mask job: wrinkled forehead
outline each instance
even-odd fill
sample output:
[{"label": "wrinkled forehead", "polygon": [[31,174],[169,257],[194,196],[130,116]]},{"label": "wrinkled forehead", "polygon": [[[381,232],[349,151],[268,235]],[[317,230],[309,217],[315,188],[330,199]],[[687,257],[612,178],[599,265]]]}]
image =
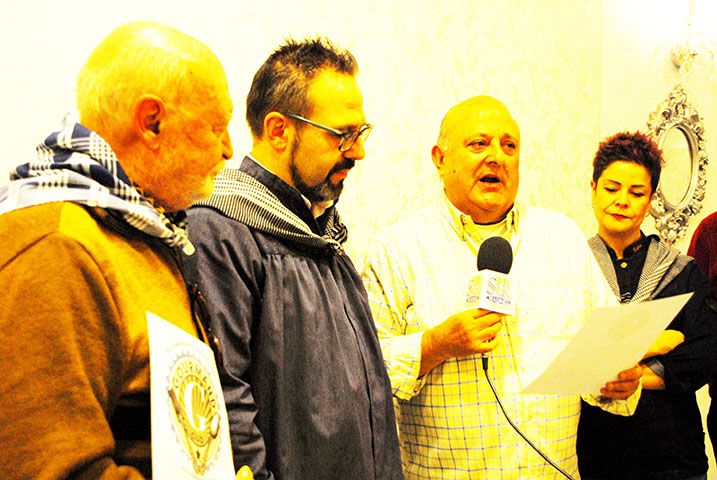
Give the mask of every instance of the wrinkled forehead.
[{"label": "wrinkled forehead", "polygon": [[231,115],[233,105],[225,72],[221,64],[217,58],[212,55],[187,62],[187,75],[184,81],[180,82],[181,88],[178,93],[180,100],[198,101],[203,109],[215,110],[223,116],[227,114]]},{"label": "wrinkled forehead", "polygon": [[454,137],[463,138],[478,135],[482,135],[501,138],[506,136],[510,137],[516,141],[520,141],[520,133],[518,125],[506,110],[494,108],[474,108],[470,109],[464,109],[454,116],[449,128],[454,132]]},{"label": "wrinkled forehead", "polygon": [[446,114],[441,124],[440,136],[444,141],[464,139],[468,136],[484,135],[501,137],[506,136],[512,137],[514,141],[519,142],[520,136],[519,127],[504,104],[495,98],[488,96],[477,96],[466,100],[452,107]]}]

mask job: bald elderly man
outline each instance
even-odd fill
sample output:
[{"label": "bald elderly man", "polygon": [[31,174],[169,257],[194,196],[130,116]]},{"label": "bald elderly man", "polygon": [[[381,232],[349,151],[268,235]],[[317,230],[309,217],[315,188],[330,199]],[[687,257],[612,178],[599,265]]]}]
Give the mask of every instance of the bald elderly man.
[{"label": "bald elderly man", "polygon": [[158,23],[132,23],[117,28],[94,50],[78,77],[77,88],[79,123],[67,121],[38,147],[38,157],[15,168],[9,184],[0,188],[0,291],[0,329],[5,333],[0,348],[0,476],[4,479],[114,478],[131,479],[151,477],[148,332],[145,312],[150,311],[193,335],[208,340],[199,318],[193,317],[188,290],[177,259],[180,252],[190,253],[194,250],[184,231],[181,211],[212,192],[214,177],[233,153],[227,128],[233,108],[223,67],[209,48],[190,36]]},{"label": "bald elderly man", "polygon": [[[438,140],[430,153],[444,187],[434,204],[384,231],[372,246],[363,275],[395,397],[398,402],[403,469],[406,479],[494,479],[557,478],[558,472],[515,433],[501,412],[485,376],[489,376],[513,421],[553,462],[572,475],[577,477],[576,437],[580,408],[580,395],[523,395],[519,393],[563,348],[587,318],[593,308],[616,302],[579,228],[563,214],[516,203],[519,180],[520,129],[505,105],[492,97],[473,97],[451,108],[443,119]],[[483,241],[496,235],[510,241],[514,255],[511,274],[517,313],[510,316],[467,307],[466,296],[469,281],[476,272],[476,255]],[[583,396],[592,404],[619,415],[631,415],[639,398],[639,368],[620,372],[620,380],[606,384],[599,397]],[[484,375],[481,354],[490,353]]]}]

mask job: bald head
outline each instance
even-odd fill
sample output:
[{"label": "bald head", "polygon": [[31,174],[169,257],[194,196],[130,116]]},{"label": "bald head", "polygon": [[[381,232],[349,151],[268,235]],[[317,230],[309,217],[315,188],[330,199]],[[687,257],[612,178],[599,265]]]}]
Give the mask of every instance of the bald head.
[{"label": "bald head", "polygon": [[123,25],[112,32],[95,48],[79,76],[77,87],[77,100],[81,123],[101,136],[112,148],[126,174],[150,197],[168,210],[181,210],[211,193],[215,176],[226,160],[232,156],[232,148],[227,129],[233,108],[224,71],[218,59],[207,46],[194,38],[165,25],[149,22],[137,22]]},{"label": "bald head", "polygon": [[509,122],[513,124],[519,136],[519,127],[504,104],[495,98],[488,96],[475,96],[461,102],[449,109],[441,122],[437,145],[443,149],[447,148],[450,141],[456,134],[463,127],[472,120],[480,116],[498,116],[503,117]]},{"label": "bald head", "polygon": [[[136,102],[144,95],[156,95],[166,102],[172,102],[189,93],[189,99],[197,95],[210,95],[215,94],[206,88],[211,82],[208,77],[216,75],[225,83],[224,71],[218,59],[208,47],[196,39],[168,26],[152,22],[134,22],[120,26],[109,34],[94,50],[80,73],[77,84],[77,102],[81,123],[100,134],[108,140],[117,139],[120,143],[125,141]],[[192,91],[198,87],[203,87],[201,92]]]}]

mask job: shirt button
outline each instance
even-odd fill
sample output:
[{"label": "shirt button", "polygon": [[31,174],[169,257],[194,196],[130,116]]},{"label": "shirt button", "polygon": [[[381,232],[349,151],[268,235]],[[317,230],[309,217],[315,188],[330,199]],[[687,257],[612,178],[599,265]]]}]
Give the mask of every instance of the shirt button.
[{"label": "shirt button", "polygon": [[622,262],[621,264],[620,262],[620,267],[624,269],[625,268],[627,267],[627,263],[626,262]]}]

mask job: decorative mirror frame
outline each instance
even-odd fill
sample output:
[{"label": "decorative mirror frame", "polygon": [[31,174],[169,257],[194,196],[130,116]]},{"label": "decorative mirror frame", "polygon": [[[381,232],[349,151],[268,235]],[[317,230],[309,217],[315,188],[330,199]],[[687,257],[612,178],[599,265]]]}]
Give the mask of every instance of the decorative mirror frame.
[{"label": "decorative mirror frame", "polygon": [[689,187],[683,198],[676,204],[672,204],[664,195],[662,186],[663,178],[661,179],[652,202],[650,213],[655,219],[655,226],[662,240],[669,245],[685,235],[690,217],[697,215],[701,210],[706,188],[706,169],[708,161],[704,138],[704,128],[701,117],[688,101],[684,88],[680,85],[676,85],[665,100],[659,104],[657,109],[649,115],[647,125],[661,150],[668,131],[673,128],[679,129],[687,139],[691,163]]}]

